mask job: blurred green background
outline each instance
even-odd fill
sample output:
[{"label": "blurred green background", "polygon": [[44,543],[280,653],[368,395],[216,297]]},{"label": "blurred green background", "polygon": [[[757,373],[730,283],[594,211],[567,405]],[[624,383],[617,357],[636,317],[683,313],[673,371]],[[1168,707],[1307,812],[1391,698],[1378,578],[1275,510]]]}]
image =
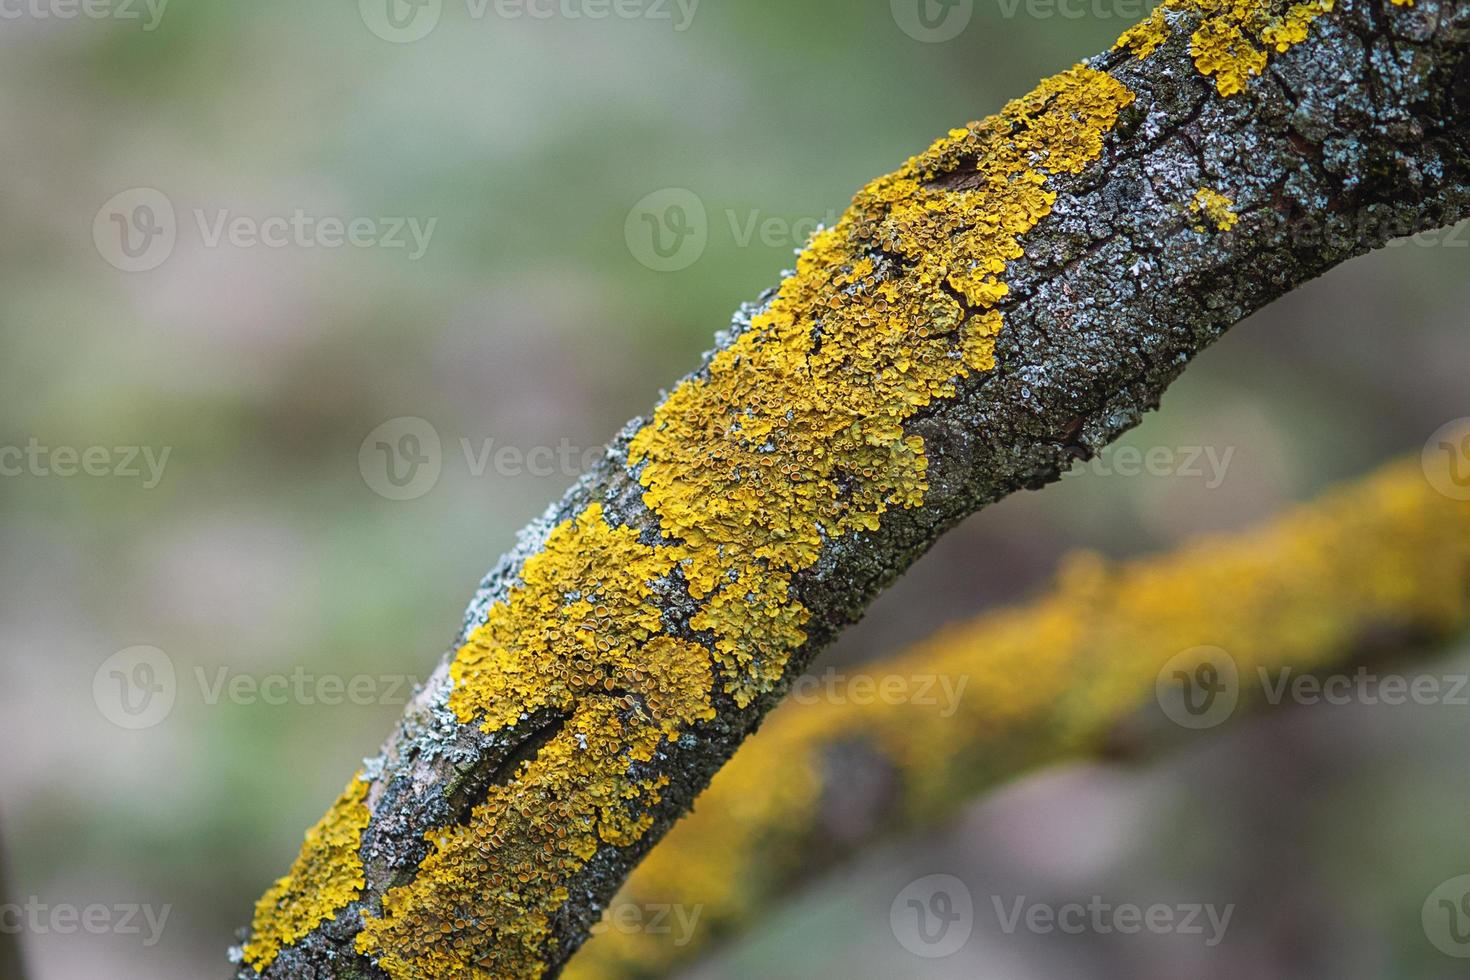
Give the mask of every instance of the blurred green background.
[{"label": "blurred green background", "polygon": [[[24,0],[0,17],[4,191],[0,198],[0,446],[169,450],[162,478],[21,473],[0,478],[0,817],[12,902],[170,906],[162,937],[30,929],[20,938],[34,979],[191,980],[228,974],[224,948],[361,758],[374,753],[402,702],[328,705],[209,696],[221,677],[426,675],[446,649],[477,579],[576,472],[532,450],[597,447],[691,367],[736,306],[775,282],[811,224],[840,209],[861,183],[1114,39],[1138,10],[1122,0],[1075,17],[995,0],[959,4],[938,41],[894,0],[704,0],[695,7],[645,0],[596,20],[597,0],[564,0],[551,18],[448,0],[427,35],[407,42],[436,11],[383,0],[329,3],[97,0],[105,16],[80,15],[63,0]],[[698,970],[697,977],[1451,977],[1464,972],[1422,935],[1419,904],[1440,880],[1470,870],[1465,708],[1297,709],[1251,722],[1141,771],[1086,767],[1040,775],[984,803],[943,834],[888,850],[772,914],[772,925]],[[1195,531],[1240,527],[1404,451],[1466,413],[1468,233],[1386,250],[1348,265],[1241,325],[1192,369],[1127,445],[1230,453],[1223,474],[1125,475],[1100,468],[990,509],[954,531],[821,664],[881,656],[945,623],[1044,588],[1060,554],[1077,546],[1122,556],[1166,547]],[[1208,950],[1177,937],[978,936],[952,959],[910,957],[887,931],[888,903],[908,879],[940,871],[1038,896],[1174,896],[1239,903],[1227,942]],[[113,724],[94,692],[94,677],[114,653],[140,645],[163,650],[177,674],[177,698],[166,718],[136,731]],[[426,419],[442,441],[442,471],[431,489],[404,501],[376,493],[358,458],[368,433],[402,416]],[[367,223],[374,247],[209,241],[221,215],[252,227],[296,215]],[[664,272],[640,239],[640,201],[697,200],[696,236]],[[137,188],[159,192],[176,213],[173,248],[151,244],[133,273],[119,235],[151,228]],[[395,218],[434,224],[423,254],[390,245]],[[475,473],[485,445],[512,452]]]}]

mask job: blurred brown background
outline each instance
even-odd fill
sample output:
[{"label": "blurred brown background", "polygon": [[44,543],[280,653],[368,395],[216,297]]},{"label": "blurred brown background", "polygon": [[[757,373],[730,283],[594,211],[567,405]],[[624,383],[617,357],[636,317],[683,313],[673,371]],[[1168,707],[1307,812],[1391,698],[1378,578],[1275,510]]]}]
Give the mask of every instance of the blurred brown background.
[{"label": "blurred brown background", "polygon": [[[191,980],[227,974],[224,947],[361,757],[372,754],[400,711],[402,678],[426,675],[451,639],[476,580],[576,474],[580,459],[690,368],[735,307],[775,282],[806,234],[871,177],[1111,40],[1142,11],[1133,0],[1058,9],[1030,0],[962,0],[925,26],[910,0],[623,0],[330,4],[27,0],[0,10],[4,194],[0,196],[0,447],[0,577],[0,816],[12,902],[44,916],[20,935],[33,979]],[[1024,781],[923,842],[898,843],[771,914],[771,924],[691,975],[701,977],[1456,977],[1465,967],[1426,941],[1419,908],[1438,882],[1470,870],[1467,707],[1299,707],[1236,726],[1147,767],[1078,767]],[[948,622],[1044,588],[1060,554],[1079,546],[1118,556],[1165,548],[1195,531],[1239,528],[1395,454],[1417,451],[1440,425],[1466,414],[1468,229],[1361,258],[1244,323],[1197,363],[1126,446],[1168,450],[1178,465],[1150,475],[1104,462],[1054,487],[1007,501],[965,523],[884,597],[823,665],[879,656]],[[1004,934],[988,895],[1235,904],[1225,940],[1208,949],[1196,936]],[[977,933],[956,956],[931,961],[910,955],[888,930],[888,905],[909,880],[953,873],[976,893]],[[407,417],[427,420],[441,450],[402,488],[373,470],[375,429],[398,447]],[[169,911],[159,933],[123,929],[117,908]],[[96,931],[49,918],[66,907],[107,907]],[[336,705],[321,678],[367,679]],[[660,254],[644,215],[664,222]]]}]

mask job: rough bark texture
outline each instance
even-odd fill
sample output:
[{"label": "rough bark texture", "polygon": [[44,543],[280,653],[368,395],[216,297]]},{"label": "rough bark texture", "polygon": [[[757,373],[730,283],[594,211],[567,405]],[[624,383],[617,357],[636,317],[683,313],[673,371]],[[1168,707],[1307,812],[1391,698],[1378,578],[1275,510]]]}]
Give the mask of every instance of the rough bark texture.
[{"label": "rough bark texture", "polygon": [[[1415,457],[1288,513],[1251,532],[1199,540],[1171,554],[1111,564],[1087,553],[1065,562],[1056,588],[1036,601],[951,627],[897,655],[846,669],[836,697],[783,705],[714,780],[695,808],[635,871],[613,904],[648,919],[651,910],[677,910],[661,919],[664,929],[610,929],[596,936],[567,967],[566,980],[651,980],[696,960],[717,940],[778,912],[794,888],[885,834],[916,831],[967,804],[976,793],[1039,767],[1076,757],[1128,756],[1170,745],[1270,701],[1269,684],[1315,672],[1352,676],[1350,669],[1438,649],[1470,628],[1470,502],[1451,499],[1432,488]],[[1213,680],[1217,694],[1186,710],[1179,677]]]},{"label": "rough bark texture", "polygon": [[[682,469],[647,446],[676,420],[666,401],[653,421],[635,420],[612,442],[603,461],[528,530],[479,587],[453,653],[407,710],[399,727],[310,839],[294,871],[262,901],[237,976],[279,978],[554,977],[620,885],[819,651],[949,526],[1014,490],[1040,487],[1138,422],[1192,357],[1250,312],[1330,267],[1397,236],[1452,223],[1470,213],[1470,1],[1351,0],[1320,16],[1297,7],[1173,0],[1157,41],[1101,55],[998,118],[960,132],[900,173],[913,200],[978,198],[971,224],[986,225],[988,200],[1032,179],[1055,199],[1025,198],[1015,238],[982,255],[1005,259],[998,281],[964,268],[933,281],[919,276],[914,242],[951,245],[948,226],[909,238],[891,183],[874,185],[833,235],[818,237],[798,273],[743,314],[681,391],[710,388],[749,367],[718,352],[786,342],[813,364],[820,348],[865,343],[824,324],[825,307],[804,309],[786,335],[773,323],[820,285],[840,318],[843,296],[894,290],[896,315],[921,337],[931,336],[913,292],[927,286],[966,360],[903,412],[900,434],[866,430],[863,412],[852,415],[856,441],[906,463],[875,500],[864,463],[827,473],[833,511],[847,516],[794,530],[821,545],[797,561],[767,528],[773,508],[749,512],[750,539],[702,553],[670,487],[725,505],[737,495],[712,450],[742,438],[729,411],[667,452],[711,455]],[[1231,35],[1229,19],[1280,15],[1265,71],[1228,85],[1232,70],[1200,57],[1201,38]],[[521,677],[562,656],[569,624],[537,612],[554,598],[570,620],[604,600],[627,622],[596,625],[614,653],[565,654],[574,682]],[[865,366],[875,386],[912,371],[907,349]],[[987,147],[1008,146],[1009,133],[1032,141],[995,183]],[[602,578],[656,566],[630,593],[605,600]],[[531,656],[542,628],[559,630],[554,657]],[[733,564],[729,577],[698,576],[715,551]],[[1062,131],[1063,147],[1028,129],[1034,120]],[[506,631],[505,622],[522,622],[523,651]],[[737,580],[753,591],[721,608]],[[760,612],[752,626],[739,619],[745,602]],[[752,398],[769,388],[753,367]],[[853,518],[849,501],[870,505]]]}]

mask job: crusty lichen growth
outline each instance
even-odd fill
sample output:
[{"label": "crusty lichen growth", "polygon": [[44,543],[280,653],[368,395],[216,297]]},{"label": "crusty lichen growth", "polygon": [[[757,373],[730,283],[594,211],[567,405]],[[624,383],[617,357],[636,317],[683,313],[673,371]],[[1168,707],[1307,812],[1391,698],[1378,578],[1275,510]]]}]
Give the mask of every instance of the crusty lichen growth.
[{"label": "crusty lichen growth", "polygon": [[370,812],[364,801],[370,784],[357,774],[324,817],[308,831],[302,848],[288,874],[277,881],[256,904],[250,942],[243,949],[244,960],[259,972],[267,969],[282,948],[297,942],[359,897],[364,881],[364,868],[359,852],[361,836],[370,821]]},{"label": "crusty lichen growth", "polygon": [[[1209,187],[1200,187],[1195,193],[1190,205],[1191,211],[1203,217],[1215,229],[1221,231],[1230,231],[1238,221],[1238,217],[1233,210],[1234,200]],[[1208,227],[1202,222],[1194,225],[1195,230],[1205,232]]]},{"label": "crusty lichen growth", "polygon": [[[887,509],[920,507],[926,487],[923,440],[905,433],[903,422],[932,401],[953,396],[957,380],[993,369],[1006,262],[1022,255],[1021,237],[1049,212],[1056,194],[1046,189],[1047,174],[1077,173],[1102,152],[1102,139],[1134,96],[1110,76],[1079,66],[1056,76],[994,117],[953,132],[900,170],[867,186],[835,228],[818,232],[774,300],[744,335],[714,358],[705,375],[680,384],[630,445],[630,462],[640,466],[646,504],[657,514],[694,597],[705,605],[691,626],[712,632],[724,686],[743,704],[782,678],[788,654],[802,643],[806,611],[788,597],[792,575],[814,564],[826,539],[875,528]],[[970,189],[944,189],[931,182],[963,168]]]},{"label": "crusty lichen growth", "polygon": [[699,645],[660,634],[660,613],[649,599],[652,581],[668,573],[675,560],[669,549],[643,545],[633,529],[611,527],[596,503],[575,520],[558,527],[524,567],[521,582],[461,649],[451,666],[456,685],[448,703],[465,722],[477,718],[487,731],[510,728],[532,712],[554,711],[567,720],[533,758],[523,762],[508,784],[494,787],[466,822],[431,832],[432,849],[411,884],[387,892],[380,916],[369,916],[356,944],[393,977],[532,977],[540,975],[538,950],[548,939],[550,917],[568,898],[564,881],[594,854],[601,843],[629,844],[645,831],[664,779],[636,774],[664,740],[713,713],[709,698],[712,682],[708,651]]},{"label": "crusty lichen growth", "polygon": [[1138,58],[1146,58],[1169,38],[1172,20],[1184,13],[1194,14],[1198,24],[1191,36],[1190,51],[1199,73],[1214,78],[1219,94],[1227,97],[1243,91],[1249,78],[1261,74],[1268,61],[1268,51],[1282,52],[1306,39],[1308,28],[1316,18],[1331,11],[1335,0],[1310,0],[1289,4],[1276,0],[1164,0],[1146,20],[1124,32],[1114,47],[1127,49]]},{"label": "crusty lichen growth", "polygon": [[[639,765],[697,721],[712,717],[716,683],[741,708],[782,681],[791,654],[804,643],[808,611],[791,594],[792,577],[817,561],[825,540],[876,527],[887,509],[920,507],[926,490],[924,440],[904,433],[904,421],[933,401],[954,396],[959,380],[993,369],[1006,262],[1023,254],[1020,240],[1051,208],[1048,174],[1077,173],[1102,153],[1103,139],[1134,95],[1112,77],[1079,65],[1043,83],[992,118],[952,132],[899,171],[865,187],[836,227],[817,233],[767,309],[697,377],[680,384],[632,441],[629,453],[663,537],[648,543],[632,528],[612,525],[597,503],[553,531],[541,552],[527,561],[518,584],[456,654],[449,705],[461,722],[499,733],[548,710],[568,720],[549,741],[461,824],[429,832],[430,850],[410,884],[387,891],[380,913],[368,912],[356,946],[396,980],[539,977],[554,915],[568,900],[567,883],[603,844],[632,845],[648,830],[664,779],[642,776]],[[652,585],[676,572],[700,607],[688,622],[710,648],[665,633]],[[946,174],[964,177],[956,187],[935,184]]]},{"label": "crusty lichen growth", "polygon": [[[1088,553],[1069,559],[1054,591],[1038,601],[945,630],[902,655],[860,668],[871,677],[967,679],[958,711],[950,718],[930,704],[829,704],[783,705],[717,776],[692,813],[638,866],[614,904],[699,908],[699,933],[676,944],[668,934],[610,930],[594,938],[566,968],[567,980],[629,980],[664,975],[716,936],[771,911],[818,855],[829,860],[834,847],[822,800],[856,777],[850,757],[836,770],[828,755],[846,745],[867,745],[877,770],[891,777],[892,797],[880,802],[869,833],[919,824],[962,804],[974,792],[1031,768],[1093,750],[1118,722],[1151,701],[1158,672],[1178,653],[1205,645],[1223,648],[1236,660],[1244,699],[1259,689],[1260,669],[1316,670],[1349,659],[1368,638],[1395,635],[1448,639],[1470,626],[1470,504],[1442,497],[1426,483],[1417,460],[1396,465],[1247,534],[1206,538],[1171,555],[1111,565]],[[843,813],[844,833],[851,835],[852,813]]]}]

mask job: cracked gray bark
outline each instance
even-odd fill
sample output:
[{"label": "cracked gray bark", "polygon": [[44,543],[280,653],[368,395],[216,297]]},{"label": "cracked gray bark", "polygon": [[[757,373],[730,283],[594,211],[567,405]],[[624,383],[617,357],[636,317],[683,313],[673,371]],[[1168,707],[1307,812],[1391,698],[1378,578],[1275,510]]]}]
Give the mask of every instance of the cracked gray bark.
[{"label": "cracked gray bark", "polygon": [[[1019,489],[1039,488],[1137,423],[1194,356],[1249,313],[1329,268],[1402,235],[1456,222],[1470,211],[1470,0],[1421,0],[1413,7],[1390,6],[1387,0],[1348,0],[1313,23],[1308,40],[1279,55],[1240,95],[1222,99],[1194,66],[1187,49],[1193,14],[1181,14],[1168,43],[1143,61],[1112,51],[1087,63],[1121,81],[1138,96],[1108,136],[1102,157],[1079,175],[1050,176],[1056,206],[1022,241],[1027,255],[1008,264],[995,372],[961,382],[957,396],[926,407],[906,428],[925,441],[929,487],[923,508],[888,512],[877,532],[832,538],[815,566],[797,576],[792,591],[811,614],[806,643],[787,665],[788,682],[944,531],[976,510]],[[424,832],[457,819],[544,741],[557,715],[533,716],[513,732],[488,735],[445,710],[447,657],[369,767],[372,821],[362,840],[367,883],[362,897],[280,956],[265,973],[268,978],[384,978],[386,974],[352,947],[361,909],[374,910],[386,889],[409,882],[428,850]],[[622,881],[780,697],[775,691],[742,709],[725,695],[715,697],[717,715],[667,746],[648,767],[670,779],[650,832],[630,848],[604,845],[574,880],[541,960],[547,976],[557,975]],[[635,420],[611,443],[603,460],[523,535],[481,584],[454,647],[506,596],[526,558],[538,550],[550,529],[598,500],[612,522],[659,533],[626,458],[628,441],[644,420]],[[1204,186],[1229,190],[1240,222],[1231,232],[1197,231],[1187,203]],[[688,630],[688,593],[665,582],[659,595],[671,634]],[[745,309],[718,342],[725,346],[748,324],[755,307]],[[257,977],[242,965],[239,980]]]}]

